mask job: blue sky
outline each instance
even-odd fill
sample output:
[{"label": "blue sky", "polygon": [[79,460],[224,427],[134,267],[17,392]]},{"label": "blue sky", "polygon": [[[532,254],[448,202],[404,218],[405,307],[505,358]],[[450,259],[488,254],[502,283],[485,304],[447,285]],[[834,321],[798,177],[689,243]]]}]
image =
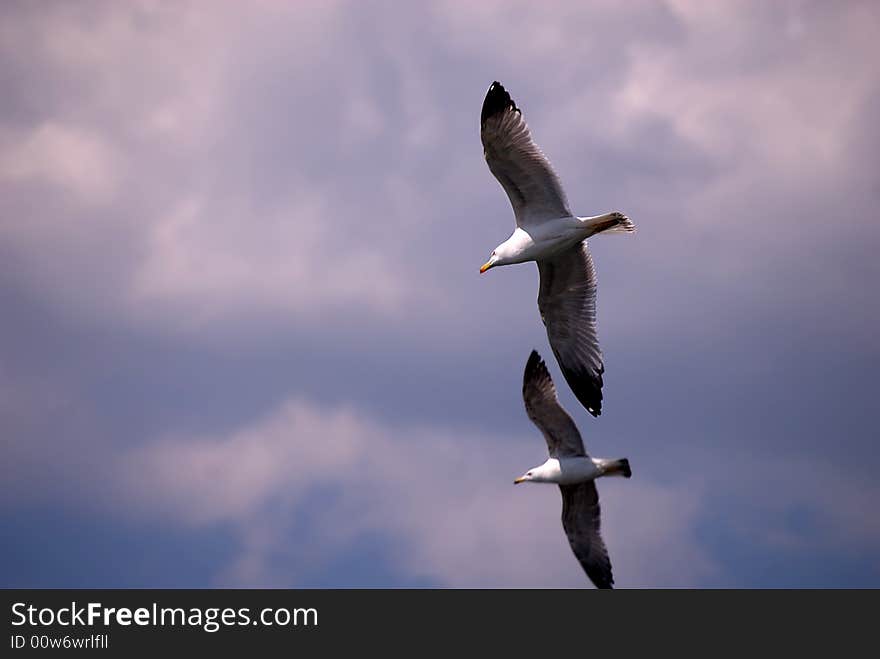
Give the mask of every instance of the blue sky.
[{"label": "blue sky", "polygon": [[141,587],[296,586],[589,587],[561,532],[556,487],[512,487],[512,479],[545,457],[543,441],[522,410],[521,372],[532,347],[551,357],[535,303],[538,276],[531,263],[478,274],[479,265],[514,226],[509,204],[482,159],[477,120],[485,89],[497,78],[510,90],[581,215],[621,209],[635,221],[638,234],[591,239],[599,280],[598,323],[606,365],[603,415],[594,420],[574,401],[552,359],[547,362],[592,454],[630,457],[634,478],[600,482],[605,534],[619,587],[880,586],[880,457],[876,449],[880,235],[878,7],[872,2],[671,2],[617,3],[269,3],[5,3],[0,27],[0,285],[1,568],[3,586]]}]

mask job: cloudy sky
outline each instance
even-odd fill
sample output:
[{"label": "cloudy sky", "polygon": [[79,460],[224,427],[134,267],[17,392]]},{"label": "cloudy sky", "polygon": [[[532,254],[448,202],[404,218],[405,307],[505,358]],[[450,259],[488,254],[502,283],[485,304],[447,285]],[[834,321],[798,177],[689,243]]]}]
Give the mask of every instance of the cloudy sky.
[{"label": "cloudy sky", "polygon": [[880,586],[880,455],[877,430],[880,218],[880,7],[874,2],[422,2],[8,2],[0,8],[0,471],[0,572],[3,586],[50,587],[589,586],[561,531],[556,487],[512,486],[512,479],[546,457],[544,443],[521,407],[521,371],[532,347],[551,357],[535,303],[538,274],[531,263],[478,274],[478,267],[514,227],[509,203],[482,158],[477,119],[486,88],[496,78],[510,90],[565,184],[574,211],[582,215],[621,209],[637,223],[638,234],[592,239],[599,280],[599,331],[607,366],[603,415],[593,420],[562,385],[560,394],[594,455],[630,457],[634,477],[601,482],[605,533],[619,587]]}]

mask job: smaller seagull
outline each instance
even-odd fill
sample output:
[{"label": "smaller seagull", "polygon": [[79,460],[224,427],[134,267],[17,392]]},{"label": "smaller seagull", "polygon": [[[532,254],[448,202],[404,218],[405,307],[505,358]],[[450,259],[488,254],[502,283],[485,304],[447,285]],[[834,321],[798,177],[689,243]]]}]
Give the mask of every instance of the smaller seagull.
[{"label": "smaller seagull", "polygon": [[537,352],[533,350],[525,367],[523,386],[523,397],[528,416],[543,434],[547,444],[550,457],[545,463],[531,469],[515,480],[515,484],[526,482],[558,483],[562,496],[562,524],[574,554],[590,579],[599,588],[612,588],[613,580],[611,565],[606,546],[600,534],[600,509],[595,479],[604,476],[620,476],[630,479],[631,473],[628,459],[608,459],[592,458],[586,453],[579,431],[571,418],[559,403],[555,387],[545,364]]}]

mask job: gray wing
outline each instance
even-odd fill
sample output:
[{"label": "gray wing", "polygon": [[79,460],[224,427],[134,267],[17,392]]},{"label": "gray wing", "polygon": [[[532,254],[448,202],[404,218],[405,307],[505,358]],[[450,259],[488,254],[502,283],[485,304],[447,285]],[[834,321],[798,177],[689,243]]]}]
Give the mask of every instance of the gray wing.
[{"label": "gray wing", "polygon": [[529,129],[520,111],[502,85],[496,81],[489,88],[481,111],[481,139],[487,164],[508,195],[514,211],[517,226],[521,227],[538,224],[549,219],[571,216],[566,197],[559,180],[546,157],[532,140]]},{"label": "gray wing", "polygon": [[540,277],[538,306],[547,331],[549,342],[566,380],[577,398],[594,417],[601,414],[604,365],[596,331],[596,277],[588,246],[585,241],[549,259],[537,261]]},{"label": "gray wing", "polygon": [[563,503],[562,512],[562,524],[573,552],[587,575],[597,588],[612,588],[614,583],[608,551],[600,534],[600,508],[595,481],[573,485],[560,485]]},{"label": "gray wing", "polygon": [[581,436],[574,422],[558,402],[556,390],[545,364],[537,352],[533,350],[525,367],[523,383],[523,397],[527,414],[530,419],[542,433],[546,441],[550,457],[586,456]]}]

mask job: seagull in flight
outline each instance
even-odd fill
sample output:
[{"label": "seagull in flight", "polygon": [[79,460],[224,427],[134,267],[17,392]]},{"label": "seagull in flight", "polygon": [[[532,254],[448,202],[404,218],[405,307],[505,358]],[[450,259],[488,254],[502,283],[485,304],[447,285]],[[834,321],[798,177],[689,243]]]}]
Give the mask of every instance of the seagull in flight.
[{"label": "seagull in flight", "polygon": [[562,496],[562,524],[572,550],[587,575],[597,588],[612,588],[614,583],[608,551],[600,534],[600,509],[595,479],[607,476],[632,477],[628,459],[607,459],[591,458],[586,452],[579,432],[571,418],[558,402],[554,385],[545,364],[537,352],[533,350],[527,362],[524,374],[523,395],[526,411],[530,419],[542,433],[548,446],[549,459],[541,465],[530,469],[513,483],[534,482],[558,483]]},{"label": "seagull in flight", "polygon": [[635,231],[633,223],[622,213],[612,212],[597,216],[579,217],[572,214],[559,179],[545,156],[534,142],[521,112],[503,86],[496,80],[489,88],[481,111],[481,138],[488,167],[507,193],[515,215],[516,227],[511,236],[493,250],[488,260],[480,269],[481,274],[496,266],[536,261],[540,277],[538,307],[547,332],[550,345],[565,378],[580,403],[594,416],[601,414],[604,364],[596,333],[596,275],[586,239],[598,233],[631,233]]}]

